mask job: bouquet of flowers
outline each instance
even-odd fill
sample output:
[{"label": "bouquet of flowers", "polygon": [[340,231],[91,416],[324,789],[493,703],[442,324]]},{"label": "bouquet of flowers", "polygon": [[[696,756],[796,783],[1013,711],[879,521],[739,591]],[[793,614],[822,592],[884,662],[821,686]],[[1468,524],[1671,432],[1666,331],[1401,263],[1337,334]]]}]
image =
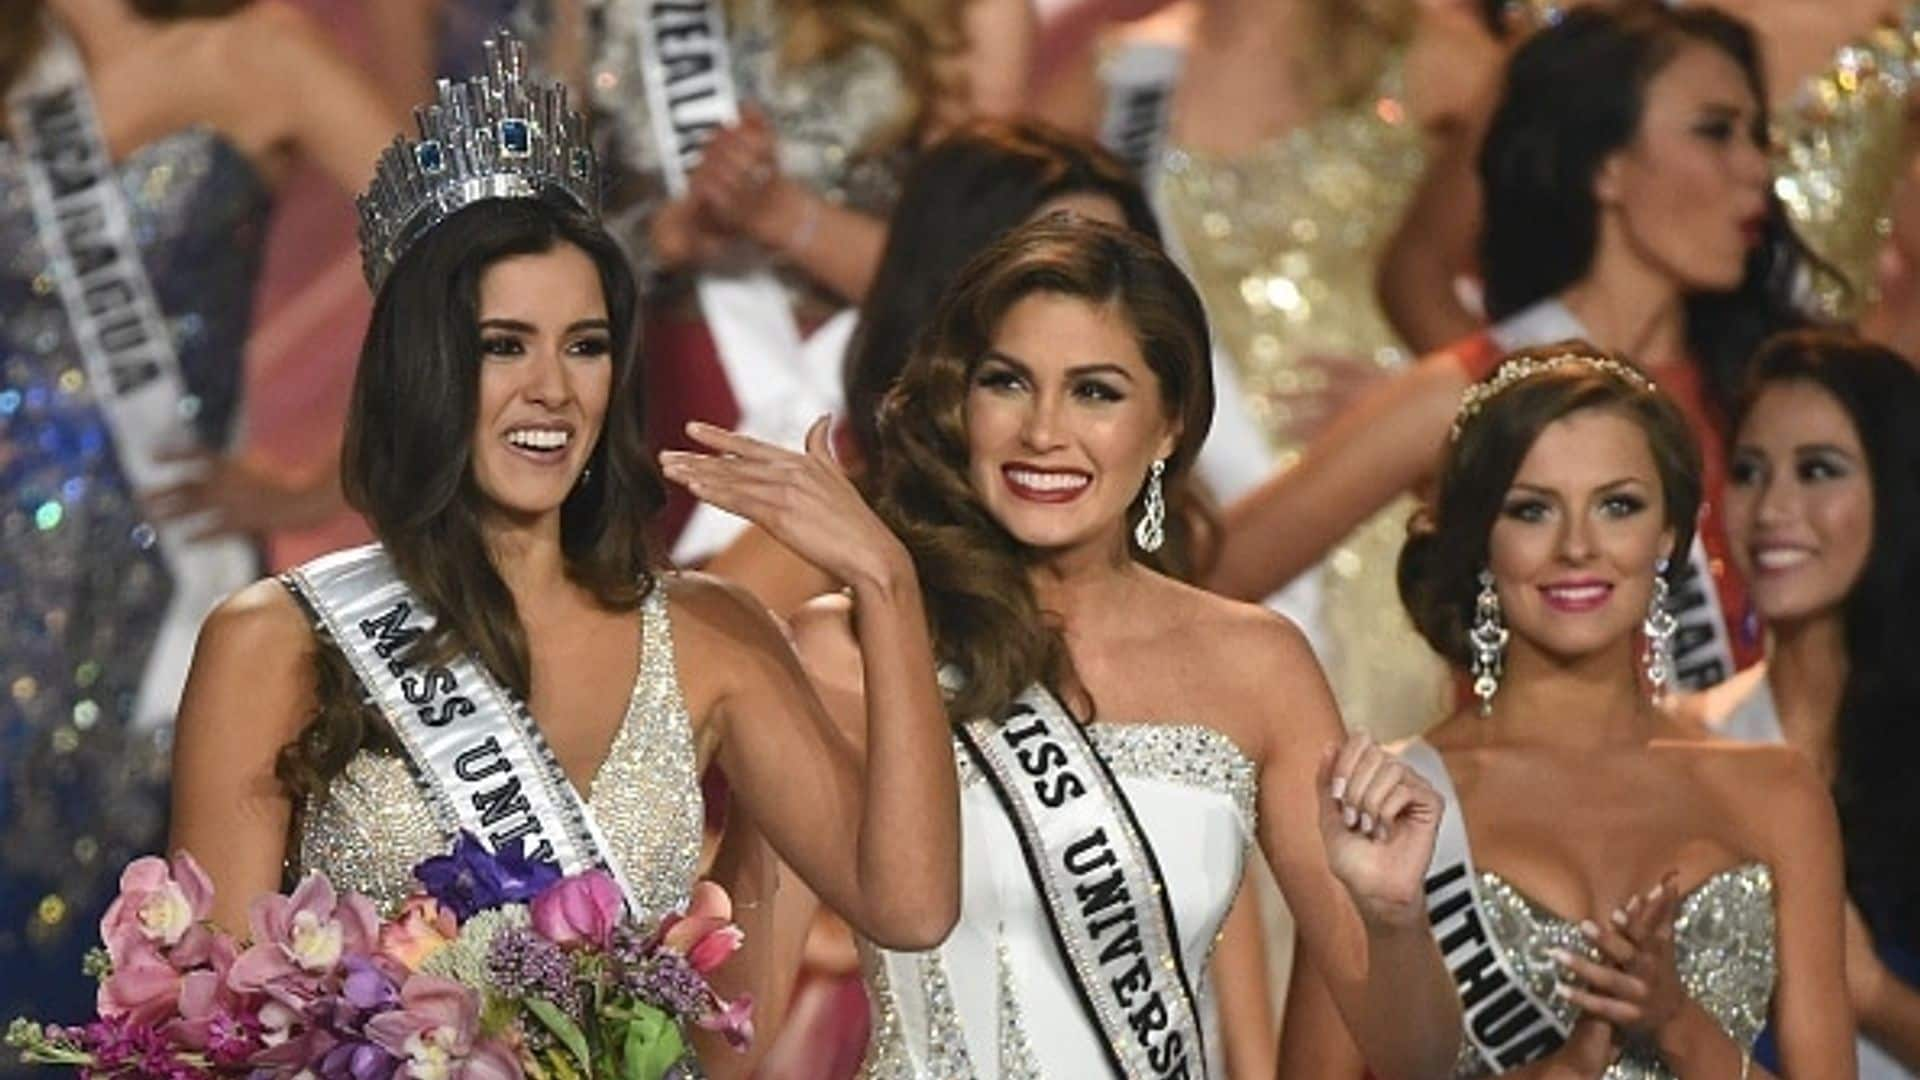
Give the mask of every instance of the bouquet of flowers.
[{"label": "bouquet of flowers", "polygon": [[724,1001],[706,978],[742,943],[724,889],[700,882],[687,909],[645,926],[628,917],[617,884],[601,869],[564,877],[556,865],[525,858],[518,840],[495,852],[464,833],[450,855],[425,860],[414,871],[422,889],[385,923],[365,896],[338,893],[322,873],[309,876],[289,895],[263,895],[250,907],[251,941],[240,941],[206,922],[214,890],[190,855],[136,860],[123,871],[120,893],[102,920],[103,947],[89,956],[88,971],[100,978],[95,1021],[71,1028],[15,1019],[6,1037],[27,1062],[80,1067],[82,1076],[184,1080],[191,1077],[464,1080],[665,1080],[695,1074],[682,1035],[682,1022],[721,1032],[737,1050],[751,1039],[749,1000]]}]

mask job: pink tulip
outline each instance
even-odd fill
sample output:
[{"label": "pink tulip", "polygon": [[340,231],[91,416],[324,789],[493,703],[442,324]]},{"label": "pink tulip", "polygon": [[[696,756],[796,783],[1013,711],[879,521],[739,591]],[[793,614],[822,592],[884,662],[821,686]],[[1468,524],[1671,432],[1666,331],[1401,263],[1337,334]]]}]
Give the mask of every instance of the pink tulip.
[{"label": "pink tulip", "polygon": [[732,923],[730,898],[722,887],[711,881],[703,880],[696,884],[686,912],[670,914],[662,920],[662,946],[682,954],[701,975],[709,974],[723,963],[744,942],[744,934]]},{"label": "pink tulip", "polygon": [[605,948],[610,944],[612,932],[622,919],[624,902],[617,885],[605,871],[594,869],[565,878],[551,886],[533,900],[530,910],[533,929],[542,937],[565,948],[589,945]]},{"label": "pink tulip", "polygon": [[[124,869],[120,881],[120,892],[101,920],[100,934],[116,967],[142,943],[168,950],[177,946],[209,915],[213,894],[211,882],[189,853],[181,850],[170,863],[152,855],[135,860]],[[191,942],[196,948],[204,944],[204,932]]]},{"label": "pink tulip", "polygon": [[417,970],[424,961],[458,936],[458,923],[452,912],[442,908],[434,898],[423,895],[414,895],[406,900],[398,918],[380,927],[378,937],[380,950],[386,956],[403,965],[410,971]]}]

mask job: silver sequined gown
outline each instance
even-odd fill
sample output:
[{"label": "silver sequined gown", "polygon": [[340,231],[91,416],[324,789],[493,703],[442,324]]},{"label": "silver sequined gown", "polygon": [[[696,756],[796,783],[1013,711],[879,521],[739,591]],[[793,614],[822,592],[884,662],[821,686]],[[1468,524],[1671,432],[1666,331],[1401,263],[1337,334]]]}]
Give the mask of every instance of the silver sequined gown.
[{"label": "silver sequined gown", "polygon": [[[1099,1031],[1086,1016],[1052,937],[1046,913],[1004,809],[966,752],[956,745],[962,804],[962,911],[957,925],[940,948],[920,954],[863,948],[873,1013],[873,1035],[863,1075],[872,1080],[1017,1080],[1104,1075]],[[1186,970],[1201,1000],[1210,1060],[1221,1060],[1207,963],[1220,926],[1236,894],[1247,852],[1256,837],[1255,766],[1223,735],[1206,727],[1095,723],[1088,733],[1122,785],[1164,874]]]},{"label": "silver sequined gown", "polygon": [[[696,747],[678,681],[665,587],[655,588],[643,605],[642,657],[626,712],[606,758],[589,787],[586,801],[647,919],[685,906],[695,880],[702,841],[703,811]],[[326,795],[305,805],[295,847],[298,872],[323,871],[337,887],[366,894],[384,911],[390,911],[415,889],[411,871],[420,860],[449,851],[453,838],[443,833],[418,789],[409,763],[398,757],[363,751],[333,780]]]},{"label": "silver sequined gown", "polygon": [[[1773,880],[1767,865],[1749,862],[1711,876],[1683,899],[1675,924],[1676,966],[1685,990],[1739,1046],[1750,1047],[1767,1022],[1777,971]],[[1548,951],[1558,948],[1600,961],[1600,955],[1571,922],[1534,903],[1492,871],[1479,872],[1475,891],[1488,916],[1488,932],[1510,957],[1537,1000],[1548,1003],[1566,1025],[1580,1014],[1572,1004],[1554,994],[1557,968]],[[1673,1080],[1677,1076],[1649,1050],[1632,1046],[1603,1074],[1604,1080]],[[1463,1042],[1453,1080],[1495,1076],[1499,1071],[1481,1058],[1469,1042]]]},{"label": "silver sequined gown", "polygon": [[[81,951],[97,942],[97,923],[124,863],[160,845],[166,811],[167,731],[134,734],[128,720],[152,638],[171,597],[170,573],[124,477],[48,269],[15,147],[0,138],[0,855],[0,1019],[28,1012],[47,1019],[71,1019],[92,1012],[92,981],[80,974]],[[180,402],[207,448],[226,448],[235,430],[242,390],[242,360],[270,195],[248,162],[226,142],[205,130],[191,130],[148,144],[115,169],[147,271],[168,321],[190,396]]]}]

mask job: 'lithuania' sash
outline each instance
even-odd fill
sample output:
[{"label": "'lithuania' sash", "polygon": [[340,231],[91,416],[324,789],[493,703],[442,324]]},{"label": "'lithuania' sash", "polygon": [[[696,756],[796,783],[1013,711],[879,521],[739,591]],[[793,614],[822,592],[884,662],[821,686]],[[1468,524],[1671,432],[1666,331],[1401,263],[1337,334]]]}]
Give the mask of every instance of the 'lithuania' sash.
[{"label": "'lithuania' sash", "polygon": [[1462,998],[1466,1037],[1487,1064],[1504,1072],[1545,1056],[1561,1046],[1569,1032],[1556,1013],[1534,995],[1490,930],[1477,893],[1476,876],[1458,797],[1440,755],[1425,740],[1412,739],[1400,750],[1399,757],[1431,784],[1444,800],[1445,809],[1425,883],[1427,911],[1431,928]]}]

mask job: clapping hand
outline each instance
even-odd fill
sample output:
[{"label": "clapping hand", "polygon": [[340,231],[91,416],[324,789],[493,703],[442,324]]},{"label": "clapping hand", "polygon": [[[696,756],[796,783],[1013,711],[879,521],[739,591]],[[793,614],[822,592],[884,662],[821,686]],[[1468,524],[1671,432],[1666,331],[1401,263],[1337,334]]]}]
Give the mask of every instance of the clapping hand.
[{"label": "clapping hand", "polygon": [[911,565],[903,545],[876,516],[830,452],[828,417],[822,417],[807,431],[804,452],[793,452],[735,432],[696,422],[687,426],[687,435],[712,453],[665,451],[659,456],[664,474],[703,501],[752,521],[803,559],[850,586],[891,582]]},{"label": "clapping hand", "polygon": [[1603,921],[1584,921],[1579,928],[1605,961],[1599,962],[1562,950],[1552,954],[1565,976],[1556,990],[1586,1014],[1606,1021],[1628,1038],[1651,1043],[1665,1026],[1673,1021],[1688,1003],[1675,963],[1674,922],[1680,900],[1671,872],[1647,894],[1634,896]]},{"label": "clapping hand", "polygon": [[1399,927],[1425,924],[1424,884],[1445,800],[1420,776],[1364,734],[1354,734],[1338,747],[1330,745],[1324,750],[1316,775],[1322,836],[1331,869],[1353,897],[1363,917],[1372,924]]}]

